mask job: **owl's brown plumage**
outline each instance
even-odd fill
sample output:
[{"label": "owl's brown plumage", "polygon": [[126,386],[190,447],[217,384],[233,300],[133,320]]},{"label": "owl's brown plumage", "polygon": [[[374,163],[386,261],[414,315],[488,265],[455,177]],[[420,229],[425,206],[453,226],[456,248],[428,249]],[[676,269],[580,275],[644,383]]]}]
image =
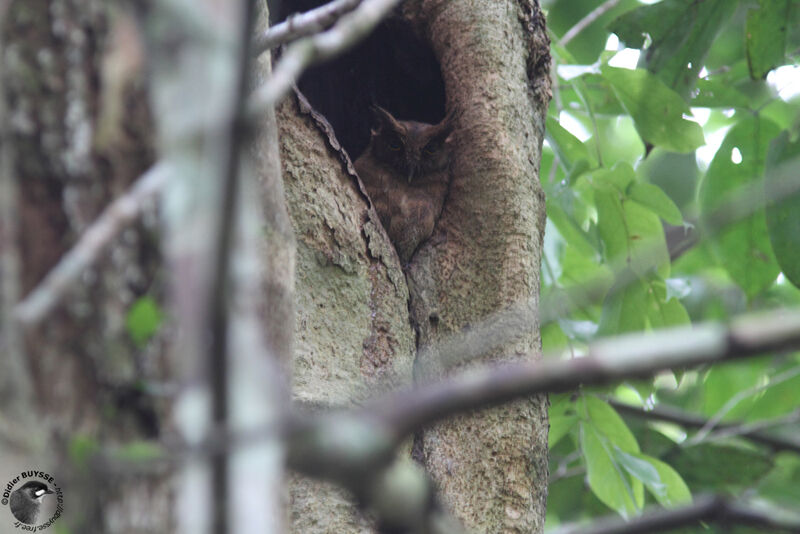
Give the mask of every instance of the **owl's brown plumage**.
[{"label": "owl's brown plumage", "polygon": [[378,125],[372,132],[370,142],[364,153],[356,160],[355,167],[403,264],[407,264],[420,244],[431,236],[435,225],[441,213],[449,182],[449,155],[448,136],[452,129],[452,113],[438,124],[434,125],[412,121],[397,121],[388,111],[376,106],[374,110]]}]

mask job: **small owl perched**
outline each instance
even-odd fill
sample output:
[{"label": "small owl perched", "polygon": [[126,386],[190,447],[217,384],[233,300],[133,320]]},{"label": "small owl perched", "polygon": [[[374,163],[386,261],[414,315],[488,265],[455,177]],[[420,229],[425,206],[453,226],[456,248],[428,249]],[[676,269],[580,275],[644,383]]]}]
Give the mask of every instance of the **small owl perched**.
[{"label": "small owl perched", "polygon": [[398,121],[387,111],[377,106],[373,108],[378,124],[377,128],[372,130],[370,142],[364,153],[355,162],[355,168],[363,182],[379,216],[403,264],[407,264],[420,244],[431,236],[436,222],[440,216],[449,182],[449,166],[448,137],[453,127],[453,114],[451,113],[437,125],[408,121]]}]

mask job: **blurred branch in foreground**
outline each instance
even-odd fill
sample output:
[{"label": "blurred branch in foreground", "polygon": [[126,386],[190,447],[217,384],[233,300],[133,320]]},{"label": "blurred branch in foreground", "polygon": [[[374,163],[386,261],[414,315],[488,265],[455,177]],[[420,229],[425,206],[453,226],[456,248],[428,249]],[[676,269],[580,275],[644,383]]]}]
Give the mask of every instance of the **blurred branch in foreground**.
[{"label": "blurred branch in foreground", "polygon": [[761,533],[766,530],[773,530],[785,532],[800,532],[800,516],[787,510],[764,506],[756,506],[743,500],[734,500],[720,496],[707,495],[696,498],[691,505],[667,510],[663,509],[647,512],[642,516],[626,520],[616,516],[591,520],[593,525],[565,525],[554,530],[552,534],[646,534],[695,525],[702,522],[712,522],[724,525],[746,525],[760,528]]},{"label": "blurred branch in foreground", "polygon": [[401,0],[364,0],[356,9],[344,16],[329,30],[298,41],[290,45],[276,64],[272,77],[268,80],[252,94],[248,103],[248,113],[251,118],[257,118],[264,110],[272,107],[291,89],[305,69],[314,64],[331,58],[346,50],[368,35],[390,12]]},{"label": "blurred branch in foreground", "polygon": [[317,33],[328,28],[343,15],[353,10],[360,4],[361,0],[334,0],[326,4],[303,13],[289,15],[286,20],[273,26],[262,32],[256,37],[253,46],[253,55],[259,55],[268,50],[279,46],[295,39]]}]

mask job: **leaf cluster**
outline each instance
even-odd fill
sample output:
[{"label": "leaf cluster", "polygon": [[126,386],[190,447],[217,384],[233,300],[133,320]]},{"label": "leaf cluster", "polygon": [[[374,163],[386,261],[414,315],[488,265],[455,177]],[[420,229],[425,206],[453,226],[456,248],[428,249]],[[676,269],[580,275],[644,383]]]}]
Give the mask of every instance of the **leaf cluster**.
[{"label": "leaf cluster", "polygon": [[[542,270],[543,301],[562,299],[570,302],[558,316],[547,316],[542,330],[545,353],[578,358],[590,340],[600,337],[731,318],[742,312],[797,306],[800,301],[800,128],[800,3],[789,0],[662,0],[656,3],[621,0],[562,47],[558,38],[601,4],[599,0],[553,0],[545,3],[553,44],[555,88],[547,122],[540,176],[547,195],[548,221]],[[769,506],[800,509],[796,480],[800,480],[800,356],[772,355],[692,372],[671,372],[651,380],[625,383],[610,389],[582,390],[550,398],[551,478],[547,525],[591,518],[613,510],[625,518],[637,515],[648,503],[674,508],[704,490],[745,497]],[[794,443],[796,448],[767,447],[747,437],[754,427]],[[662,408],[708,421],[701,427],[646,415]],[[623,401],[645,409],[640,416],[621,415],[608,401]],[[593,287],[599,299],[574,298],[585,287]]]}]

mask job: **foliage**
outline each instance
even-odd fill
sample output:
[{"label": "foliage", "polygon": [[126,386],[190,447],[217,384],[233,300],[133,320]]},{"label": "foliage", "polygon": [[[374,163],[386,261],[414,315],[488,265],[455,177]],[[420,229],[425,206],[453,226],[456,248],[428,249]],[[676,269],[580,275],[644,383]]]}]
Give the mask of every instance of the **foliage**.
[{"label": "foliage", "polygon": [[147,342],[158,330],[161,324],[163,317],[162,311],[159,305],[152,297],[144,296],[136,300],[127,312],[126,321],[126,325],[128,333],[137,346],[144,346]]},{"label": "foliage", "polygon": [[[559,38],[600,4],[601,0],[553,0],[545,2],[557,75],[540,172],[549,201],[542,292],[551,295],[591,286],[604,288],[603,301],[578,307],[542,327],[546,352],[567,358],[580,355],[587,341],[597,337],[712,320],[727,320],[742,312],[799,305],[800,299],[800,102],[800,3],[787,0],[700,0],[621,1],[563,46]],[[749,497],[764,504],[800,509],[796,483],[800,460],[797,448],[778,453],[748,437],[745,424],[758,423],[766,432],[799,441],[800,427],[796,418],[783,425],[800,407],[800,356],[775,354],[699,371],[668,373],[650,381],[632,382],[605,390],[584,390],[551,397],[550,421],[551,473],[547,526],[616,512],[629,518],[648,505],[676,506],[705,491]],[[653,416],[620,414],[606,399],[707,420],[705,426],[660,421]]]}]

